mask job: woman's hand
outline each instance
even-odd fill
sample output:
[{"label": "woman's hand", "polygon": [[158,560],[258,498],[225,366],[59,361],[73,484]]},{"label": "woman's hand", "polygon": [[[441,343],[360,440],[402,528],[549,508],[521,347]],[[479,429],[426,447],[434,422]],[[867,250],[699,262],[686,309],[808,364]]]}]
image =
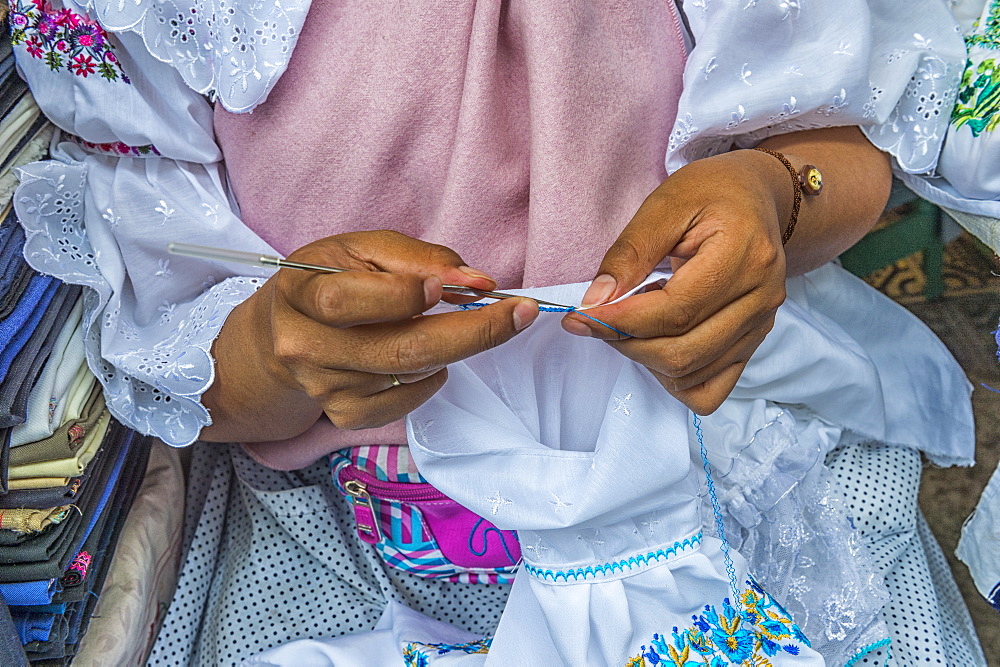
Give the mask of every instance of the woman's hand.
[{"label": "woman's hand", "polygon": [[648,197],[607,254],[584,300],[584,306],[612,301],[635,286],[668,256],[676,272],[663,288],[587,312],[633,337],[627,339],[586,318],[570,313],[562,322],[568,332],[605,339],[628,357],[650,369],[666,390],[698,414],[713,413],[731,392],[751,356],[773,326],[776,311],[785,298],[785,277],[813,269],[833,258],[860,238],[876,221],[887,200],[891,178],[887,158],[868,143],[856,128],[833,128],[782,135],[760,145],[784,153],[798,169],[807,162],[818,165],[825,177],[821,196],[804,198],[795,233],[784,249],[780,240],[791,213],[793,193],[789,172],[777,158],[759,151],[740,150],[693,162],[671,175]]},{"label": "woman's hand", "polygon": [[[474,311],[418,316],[442,299],[442,284],[458,284],[492,290],[497,284],[483,273],[464,266],[460,257],[448,248],[419,241],[394,232],[358,232],[325,238],[297,250],[289,259],[357,270],[339,274],[323,274],[281,269],[256,293],[232,312],[214,346],[217,379],[202,398],[214,421],[202,434],[203,439],[219,441],[281,440],[305,431],[324,412],[337,428],[356,429],[383,426],[404,416],[436,393],[447,377],[446,365],[500,344],[533,322],[538,312],[536,303],[528,299],[508,299]],[[402,384],[394,387],[389,374],[394,374]]]}]

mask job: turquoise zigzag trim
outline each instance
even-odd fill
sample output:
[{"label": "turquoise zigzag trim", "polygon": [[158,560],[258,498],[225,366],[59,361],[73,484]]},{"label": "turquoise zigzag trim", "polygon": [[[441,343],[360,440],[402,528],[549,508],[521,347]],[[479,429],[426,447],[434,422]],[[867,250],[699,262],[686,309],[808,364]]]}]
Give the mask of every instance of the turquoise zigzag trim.
[{"label": "turquoise zigzag trim", "polygon": [[[891,647],[891,638],[886,638],[868,645],[859,650],[845,665],[845,667],[852,667],[871,652],[884,647]],[[887,666],[889,663],[888,648],[886,661],[883,663],[883,667]]]},{"label": "turquoise zigzag trim", "polygon": [[567,582],[571,579],[575,581],[603,575],[608,575],[646,565],[670,558],[679,552],[695,547],[701,543],[703,536],[700,532],[669,547],[618,561],[569,570],[551,570],[539,568],[526,563],[522,565],[525,571],[538,578],[556,582],[560,580]]}]

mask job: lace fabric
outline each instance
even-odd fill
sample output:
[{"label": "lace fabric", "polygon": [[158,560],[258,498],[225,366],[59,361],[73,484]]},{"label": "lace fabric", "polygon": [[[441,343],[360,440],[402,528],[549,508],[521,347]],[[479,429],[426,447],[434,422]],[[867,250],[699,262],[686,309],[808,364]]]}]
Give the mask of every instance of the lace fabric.
[{"label": "lace fabric", "polygon": [[892,154],[903,172],[921,173],[934,170],[964,59],[964,49],[952,18],[944,4],[931,0],[901,3],[890,0],[852,0],[840,3],[776,0],[698,0],[684,4],[695,44],[685,70],[684,89],[667,159],[668,172],[690,161],[730,150],[731,146],[750,147],[769,136],[819,127],[860,125],[875,146]]},{"label": "lace fabric", "polygon": [[[149,157],[130,161],[89,155],[72,144],[64,144],[54,152],[60,159],[23,166],[22,181],[13,201],[27,235],[24,256],[34,269],[89,288],[84,295],[85,350],[89,363],[104,385],[111,413],[132,428],[156,436],[174,446],[190,444],[210,419],[199,398],[215,378],[210,348],[228,313],[257,289],[263,281],[262,276],[233,276],[217,269],[218,280],[203,270],[191,273],[176,271],[167,259],[143,256],[142,247],[159,247],[179,232],[167,226],[168,218],[205,214],[206,194],[213,180],[206,174],[183,170],[177,162],[155,158],[163,163],[151,168]],[[157,183],[143,187],[170,191],[177,200],[162,200],[151,210],[125,224],[112,207],[99,208],[99,202],[111,195],[105,186],[137,187],[155,171]],[[119,267],[126,261],[154,279],[144,295],[134,293],[131,281]],[[202,234],[218,233],[213,242],[220,244],[228,226],[223,223],[214,227],[202,224]],[[157,218],[165,228],[157,234]],[[138,207],[149,199],[136,197]],[[137,181],[125,185],[130,176]],[[138,222],[153,220],[152,226]]]},{"label": "lace fabric", "polygon": [[235,112],[248,111],[265,100],[270,89],[287,66],[310,4],[309,0],[289,0],[241,2],[236,0],[135,0],[131,2],[116,0],[89,0],[86,5],[106,28],[114,32],[132,32],[141,36],[147,50],[157,59],[174,67],[189,87],[202,94],[213,93],[226,108]]},{"label": "lace fabric", "polygon": [[[889,634],[880,614],[888,595],[831,476],[822,461],[828,441],[837,439],[837,431],[815,420],[796,420],[792,412],[772,405],[768,422],[755,431],[749,442],[736,452],[726,473],[715,476],[728,539],[752,565],[756,580],[784,605],[829,664],[844,664],[861,647]],[[712,507],[702,492],[702,515],[705,526],[713,526]]]}]

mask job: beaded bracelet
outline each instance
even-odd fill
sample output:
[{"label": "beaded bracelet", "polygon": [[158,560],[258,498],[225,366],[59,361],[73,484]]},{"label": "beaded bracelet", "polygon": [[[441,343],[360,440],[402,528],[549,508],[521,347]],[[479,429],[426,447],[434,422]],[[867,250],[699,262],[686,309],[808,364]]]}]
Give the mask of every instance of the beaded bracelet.
[{"label": "beaded bracelet", "polygon": [[781,153],[764,148],[757,147],[752,150],[764,152],[778,159],[786,168],[789,172],[792,180],[793,192],[793,205],[788,225],[782,236],[782,245],[786,244],[791,237],[796,226],[803,195],[804,194],[815,196],[819,194],[822,189],[822,176],[817,168],[812,165],[804,165],[801,172],[797,171],[788,159]]}]

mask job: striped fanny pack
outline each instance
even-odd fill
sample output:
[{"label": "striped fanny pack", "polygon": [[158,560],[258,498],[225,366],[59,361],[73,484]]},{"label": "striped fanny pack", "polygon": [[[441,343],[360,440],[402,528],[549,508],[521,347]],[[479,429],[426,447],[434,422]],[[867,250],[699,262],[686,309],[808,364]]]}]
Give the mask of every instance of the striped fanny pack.
[{"label": "striped fanny pack", "polygon": [[505,584],[511,582],[520,560],[520,549],[515,531],[500,530],[486,519],[471,512],[430,485],[418,472],[406,446],[371,445],[355,447],[333,453],[330,459],[333,481],[353,508],[359,538],[375,547],[386,563],[393,567],[422,577],[469,583]]}]

